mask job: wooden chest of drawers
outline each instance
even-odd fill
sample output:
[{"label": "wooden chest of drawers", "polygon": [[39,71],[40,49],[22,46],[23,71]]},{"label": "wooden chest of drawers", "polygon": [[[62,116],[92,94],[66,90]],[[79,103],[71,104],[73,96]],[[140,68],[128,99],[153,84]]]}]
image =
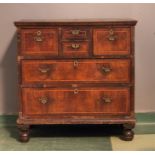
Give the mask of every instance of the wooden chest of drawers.
[{"label": "wooden chest of drawers", "polygon": [[123,128],[122,136],[124,140],[132,140],[134,134],[132,130],[135,124],[134,107],[134,27],[136,24],[136,20],[96,20],[86,21],[73,20],[69,21],[21,21],[15,22],[17,29],[18,53],[17,60],[19,72],[19,103],[20,101],[19,116],[17,122],[20,132],[20,140],[26,142],[29,138],[29,129],[30,125],[45,124],[121,124]]}]

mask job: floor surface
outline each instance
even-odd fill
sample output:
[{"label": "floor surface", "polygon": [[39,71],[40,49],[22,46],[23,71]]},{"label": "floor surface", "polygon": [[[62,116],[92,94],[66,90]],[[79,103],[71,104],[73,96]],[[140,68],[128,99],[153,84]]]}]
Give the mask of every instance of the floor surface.
[{"label": "floor surface", "polygon": [[0,116],[0,150],[2,151],[9,150],[7,151],[16,150],[42,150],[65,151],[100,151],[104,150],[108,151],[112,150],[139,151],[155,151],[155,113],[147,113],[143,114],[137,114],[137,122],[135,130],[135,136],[133,141],[122,141],[119,137],[122,127],[118,125],[118,126],[113,125],[107,126],[109,125],[65,125],[43,126],[31,126],[31,137],[29,143],[22,143],[18,141],[18,131],[15,123],[16,119],[16,116]]}]

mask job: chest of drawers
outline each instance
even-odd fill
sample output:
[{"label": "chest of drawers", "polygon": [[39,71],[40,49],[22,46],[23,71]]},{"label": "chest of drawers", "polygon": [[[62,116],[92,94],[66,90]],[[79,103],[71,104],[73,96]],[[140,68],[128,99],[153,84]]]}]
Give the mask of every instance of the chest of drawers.
[{"label": "chest of drawers", "polygon": [[17,123],[20,132],[20,140],[24,142],[29,141],[29,127],[32,125],[47,124],[121,124],[123,128],[122,137],[125,140],[132,140],[134,134],[132,130],[135,124],[134,107],[134,27],[136,24],[136,20],[71,20],[69,21],[19,21],[15,22],[17,29],[17,34],[18,54],[17,59],[19,79],[19,116]]}]

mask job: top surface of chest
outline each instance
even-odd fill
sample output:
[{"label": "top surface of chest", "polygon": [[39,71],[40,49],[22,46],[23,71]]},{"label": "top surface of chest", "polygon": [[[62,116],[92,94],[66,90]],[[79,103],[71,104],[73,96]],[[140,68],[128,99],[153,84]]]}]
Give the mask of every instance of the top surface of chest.
[{"label": "top surface of chest", "polygon": [[136,25],[137,21],[132,19],[118,19],[116,18],[112,19],[108,18],[110,19],[104,18],[106,19],[101,19],[97,18],[99,19],[75,19],[61,20],[57,19],[51,20],[25,20],[15,21],[15,25],[20,27],[25,26],[42,26],[59,25],[76,25],[74,26],[79,25],[113,25],[111,24],[118,25],[128,25],[132,26]]}]

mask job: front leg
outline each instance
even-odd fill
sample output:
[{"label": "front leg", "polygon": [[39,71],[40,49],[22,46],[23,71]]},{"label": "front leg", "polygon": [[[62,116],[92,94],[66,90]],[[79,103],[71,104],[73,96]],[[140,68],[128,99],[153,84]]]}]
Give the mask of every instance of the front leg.
[{"label": "front leg", "polygon": [[127,123],[123,124],[123,134],[121,138],[126,141],[129,141],[133,140],[134,136],[134,131],[132,130],[135,126],[135,123]]},{"label": "front leg", "polygon": [[20,124],[16,125],[18,126],[19,132],[19,140],[22,142],[28,142],[29,140],[29,127],[31,126],[28,125]]}]

